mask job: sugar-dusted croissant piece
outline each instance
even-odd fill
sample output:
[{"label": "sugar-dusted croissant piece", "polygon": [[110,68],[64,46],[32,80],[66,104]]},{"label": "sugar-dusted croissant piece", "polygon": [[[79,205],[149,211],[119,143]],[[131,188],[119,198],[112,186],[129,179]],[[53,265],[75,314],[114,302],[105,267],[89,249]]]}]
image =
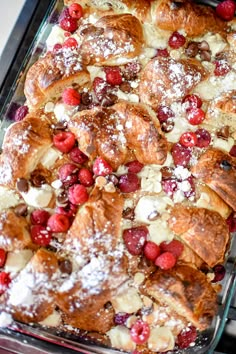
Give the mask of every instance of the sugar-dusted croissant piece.
[{"label": "sugar-dusted croissant piece", "polygon": [[39,249],[34,255],[27,265],[10,284],[9,288],[1,299],[0,304],[1,308],[5,307],[10,309],[10,312],[16,320],[28,323],[39,322],[48,317],[53,311],[55,307],[55,301],[54,296],[55,292],[54,283],[59,275],[57,257],[51,252],[44,249]]},{"label": "sugar-dusted croissant piece", "polygon": [[83,38],[81,48],[82,48],[81,53],[83,60],[90,65],[114,65],[120,61],[123,63],[127,62],[131,59],[137,57],[141,52],[143,40],[142,26],[138,19],[130,14],[122,14],[118,15],[108,15],[103,17],[94,24],[83,29],[81,34]]},{"label": "sugar-dusted croissant piece", "polygon": [[145,284],[145,291],[159,302],[166,304],[175,312],[188,320],[201,330],[203,330],[207,328],[211,322],[216,312],[216,293],[204,274],[193,268],[185,265],[178,265],[172,269],[164,272],[159,270],[152,274]]},{"label": "sugar-dusted croissant piece", "polygon": [[61,94],[66,87],[81,87],[86,85],[89,81],[90,77],[88,72],[82,63],[81,54],[76,49],[63,47],[55,52],[49,52],[33,64],[28,71],[26,77],[24,88],[24,93],[26,97],[28,106],[31,110],[39,108],[47,101],[53,101],[61,96]]},{"label": "sugar-dusted croissant piece", "polygon": [[114,169],[127,162],[131,150],[136,159],[142,163],[161,164],[165,161],[167,154],[167,143],[159,127],[159,122],[154,114],[147,106],[140,104],[135,104],[124,101],[114,105],[110,108],[102,108],[80,112],[74,115],[69,123],[69,127],[76,136],[79,142],[81,150],[86,154],[92,157],[99,155],[109,162]]},{"label": "sugar-dusted croissant piece", "polygon": [[208,185],[212,189],[231,207],[236,211],[236,159],[227,153],[223,151],[214,148],[208,150],[202,154],[197,164],[192,167],[192,172],[195,177],[200,179]]},{"label": "sugar-dusted croissant piece", "polygon": [[224,262],[225,254],[228,246],[229,238],[229,233],[225,221],[218,212],[213,211],[203,208],[188,207],[181,204],[176,204],[172,210],[168,223],[171,230],[177,235],[201,258],[205,261],[205,263],[212,267],[219,263]]},{"label": "sugar-dusted croissant piece", "polygon": [[51,130],[49,122],[43,117],[41,119],[35,115],[30,115],[22,121],[15,123],[9,127],[5,135],[3,143],[3,152],[0,158],[0,184],[11,188],[15,188],[17,179],[22,178],[28,178],[34,170],[41,159],[52,144]]},{"label": "sugar-dusted croissant piece", "polygon": [[206,73],[201,64],[195,60],[191,59],[186,59],[176,60],[171,58],[155,57],[146,65],[141,75],[141,79],[139,87],[139,91],[141,102],[148,104],[154,109],[161,105],[169,105],[173,102],[181,100],[184,97],[205,77]]}]

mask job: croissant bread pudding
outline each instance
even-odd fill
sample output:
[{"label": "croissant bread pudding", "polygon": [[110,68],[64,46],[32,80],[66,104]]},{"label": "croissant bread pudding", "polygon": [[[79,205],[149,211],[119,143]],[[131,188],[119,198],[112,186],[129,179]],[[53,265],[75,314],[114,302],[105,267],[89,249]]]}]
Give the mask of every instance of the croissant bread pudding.
[{"label": "croissant bread pudding", "polygon": [[235,2],[231,0],[222,1],[215,9],[186,0],[108,0],[65,0],[60,13],[45,43],[44,53],[26,70],[24,85],[25,103],[16,110],[14,122],[6,129],[0,157],[0,326],[5,327],[16,321],[74,333],[97,340],[100,344],[126,352],[145,353],[176,352],[199,345],[200,334],[211,327],[218,310],[217,301],[225,271],[224,264],[230,248],[233,233],[236,229],[236,62],[235,41],[236,35]]}]

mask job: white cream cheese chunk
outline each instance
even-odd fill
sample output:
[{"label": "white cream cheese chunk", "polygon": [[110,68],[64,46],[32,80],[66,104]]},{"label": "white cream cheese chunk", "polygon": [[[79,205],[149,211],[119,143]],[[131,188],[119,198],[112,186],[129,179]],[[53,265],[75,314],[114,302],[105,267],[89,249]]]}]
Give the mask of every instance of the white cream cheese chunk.
[{"label": "white cream cheese chunk", "polygon": [[40,322],[38,322],[42,325],[50,327],[58,327],[60,325],[61,321],[61,317],[60,313],[54,310],[52,314],[51,314],[46,318],[42,321]]},{"label": "white cream cheese chunk", "polygon": [[22,196],[27,204],[33,207],[38,208],[43,208],[48,206],[52,198],[53,194],[53,189],[49,185],[45,184],[39,188],[33,187],[31,186],[26,194],[24,191],[22,194]]},{"label": "white cream cheese chunk", "polygon": [[26,250],[22,250],[13,252],[8,252],[6,261],[5,266],[4,268],[6,272],[13,273],[19,272],[19,271],[23,269],[32,257],[33,256],[33,252],[30,250],[24,249]]},{"label": "white cream cheese chunk", "polygon": [[145,196],[141,198],[140,198],[135,209],[135,220],[139,222],[150,223],[152,220],[152,216],[156,214],[162,214],[166,209],[168,205],[172,205],[173,203],[169,197],[146,196]]},{"label": "white cream cheese chunk", "polygon": [[20,199],[19,195],[14,192],[16,191],[14,191],[2,186],[0,186],[0,211],[6,209],[13,207],[14,207],[19,204],[20,200]]},{"label": "white cream cheese chunk", "polygon": [[142,308],[143,304],[141,299],[136,288],[132,287],[127,287],[125,286],[111,301],[116,313],[122,312],[129,313],[133,313],[137,312],[140,308]]},{"label": "white cream cheese chunk", "polygon": [[112,347],[129,352],[135,351],[136,345],[132,340],[131,338],[129,329],[124,326],[118,325],[110,330],[107,334],[111,342]]},{"label": "white cream cheese chunk", "polygon": [[47,152],[43,157],[40,162],[45,168],[50,169],[55,163],[62,155],[62,153],[58,150],[52,147],[50,148],[49,148]]},{"label": "white cream cheese chunk", "polygon": [[175,340],[173,335],[171,331],[168,327],[157,327],[151,329],[149,338],[148,339],[148,348],[151,350],[155,352],[166,352],[170,350],[174,349],[175,344]]}]

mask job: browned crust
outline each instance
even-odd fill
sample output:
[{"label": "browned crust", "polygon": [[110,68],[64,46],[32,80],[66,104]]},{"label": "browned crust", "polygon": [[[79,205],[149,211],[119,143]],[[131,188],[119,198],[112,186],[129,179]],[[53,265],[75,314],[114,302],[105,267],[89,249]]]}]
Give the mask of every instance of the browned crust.
[{"label": "browned crust", "polygon": [[184,241],[199,257],[203,259],[205,263],[212,267],[219,263],[223,263],[229,240],[229,232],[225,221],[219,213],[214,211],[203,208],[188,207],[177,203],[173,208],[168,222],[170,229]]}]

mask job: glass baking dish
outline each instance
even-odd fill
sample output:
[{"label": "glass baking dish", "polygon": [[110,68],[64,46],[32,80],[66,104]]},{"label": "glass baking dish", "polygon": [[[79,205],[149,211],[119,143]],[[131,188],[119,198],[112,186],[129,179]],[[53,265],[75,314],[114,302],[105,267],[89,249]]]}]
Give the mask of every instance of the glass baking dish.
[{"label": "glass baking dish", "polygon": [[[86,332],[77,330],[68,332],[63,328],[55,329],[47,328],[37,325],[28,325],[21,323],[14,322],[9,328],[0,330],[0,338],[7,343],[7,337],[9,341],[9,348],[13,350],[20,350],[19,343],[21,347],[22,353],[34,352],[35,347],[35,353],[49,353],[53,352],[57,353],[65,353],[70,350],[82,353],[95,353],[99,354],[106,353],[120,353],[118,351],[102,345],[97,341],[88,337]],[[31,65],[44,52],[44,45],[54,23],[56,23],[63,6],[63,0],[52,0],[46,11],[44,18],[27,53],[16,78],[10,89],[7,97],[1,109],[0,141],[2,141],[6,129],[13,121],[13,117],[16,109],[24,103],[25,99],[23,92],[24,78],[24,74]],[[180,351],[177,353],[193,353],[200,354],[213,352],[222,334],[232,299],[235,293],[236,287],[236,281],[235,277],[236,273],[236,240],[233,240],[226,264],[226,275],[222,283],[222,290],[218,297],[219,309],[218,313],[209,329],[201,333],[198,339],[195,347]],[[217,3],[214,1],[197,1],[213,6]],[[36,342],[31,342],[34,337]]]}]

